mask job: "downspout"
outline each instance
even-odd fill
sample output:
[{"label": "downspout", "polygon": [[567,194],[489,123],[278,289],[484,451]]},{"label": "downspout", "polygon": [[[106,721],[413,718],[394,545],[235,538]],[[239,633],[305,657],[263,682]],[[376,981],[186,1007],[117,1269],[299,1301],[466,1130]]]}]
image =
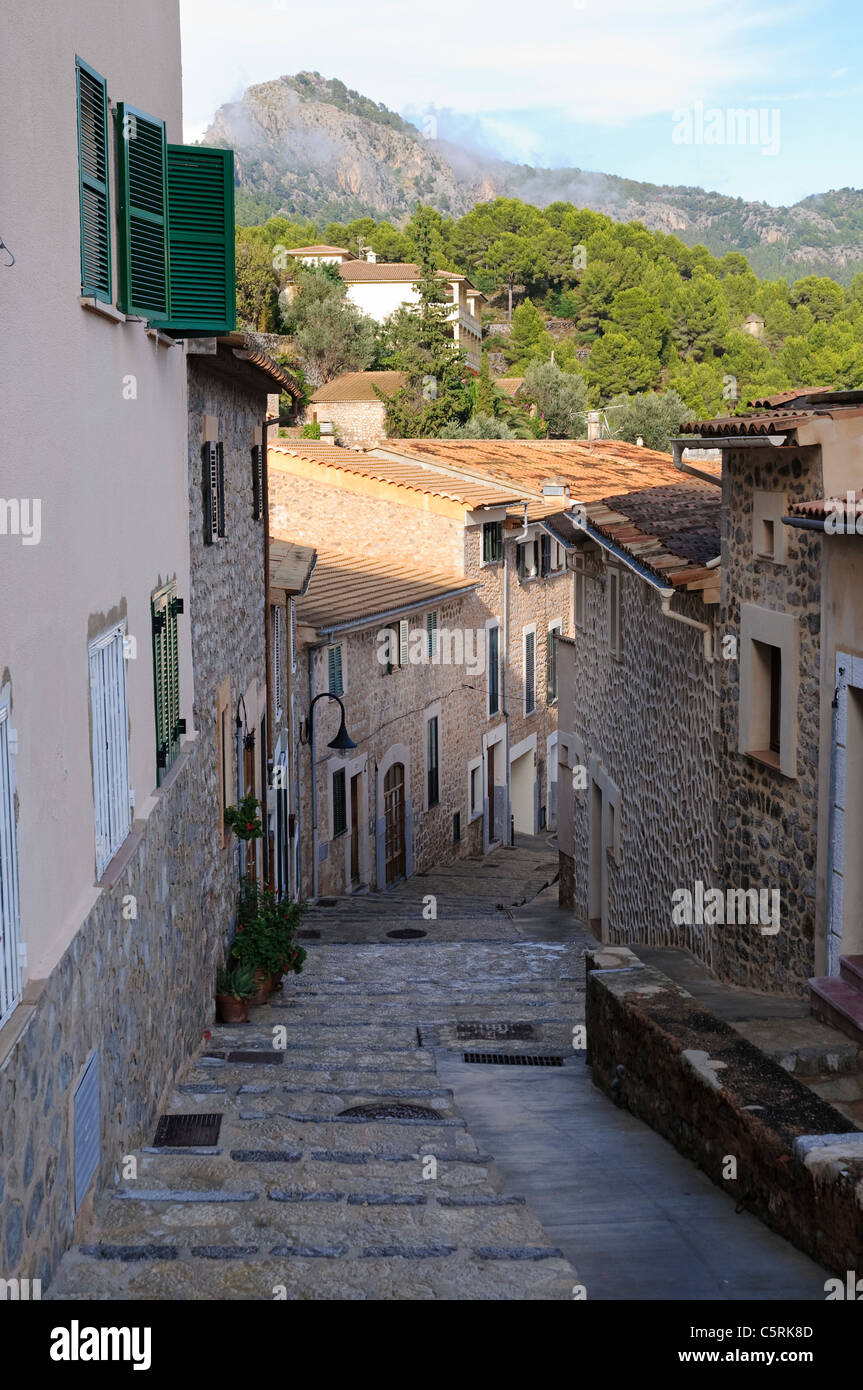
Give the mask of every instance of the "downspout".
[{"label": "downspout", "polygon": [[313,666],[314,653],[318,647],[310,645],[307,650],[308,658],[308,680],[311,768],[312,837],[312,882],[313,886],[312,901],[316,901],[318,894],[318,829],[316,763],[316,747],[314,723],[314,711],[311,706],[314,695]]},{"label": "downspout", "polygon": [[[722,486],[722,479],[715,474],[698,468],[682,458],[684,449],[691,446],[679,440],[672,440],[672,445],[674,466],[680,471],[720,487]],[[710,448],[721,447],[711,442]]]},{"label": "downspout", "polygon": [[262,788],[262,796],[266,812],[266,881],[271,892],[275,886],[274,863],[274,845],[270,830],[269,795],[269,785],[272,781],[273,755],[273,728],[275,704],[271,670],[271,607],[269,513],[267,457],[267,427],[265,422],[261,428],[262,470],[262,516],[264,528],[264,573],[265,595],[264,630],[265,640],[265,687],[266,691],[265,712],[267,787]]}]

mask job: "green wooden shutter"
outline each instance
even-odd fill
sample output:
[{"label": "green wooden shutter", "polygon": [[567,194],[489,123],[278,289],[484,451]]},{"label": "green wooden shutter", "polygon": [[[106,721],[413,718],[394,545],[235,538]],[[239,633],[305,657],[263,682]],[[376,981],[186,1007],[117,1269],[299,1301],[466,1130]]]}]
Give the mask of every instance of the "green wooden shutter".
[{"label": "green wooden shutter", "polygon": [[186,731],[186,721],[180,718],[178,639],[177,617],[184,611],[183,601],[176,597],[176,587],[173,583],[156,592],[151,600],[153,643],[157,784],[161,784],[167,771],[172,765],[179,749],[182,736]]},{"label": "green wooden shutter", "polygon": [[173,335],[205,336],[232,332],[236,327],[234,196],[233,151],[171,145],[167,146],[168,226],[170,277],[170,307],[159,326]]},{"label": "green wooden shutter", "polygon": [[110,303],[112,293],[108,153],[108,100],[105,80],[80,59],[76,59],[76,73],[78,128],[80,230],[81,242],[81,289],[83,295],[92,296],[103,302]]},{"label": "green wooden shutter", "polygon": [[169,313],[169,295],[166,138],[165,123],[124,103],[117,103],[117,141],[120,307],[125,313],[163,320]]},{"label": "green wooden shutter", "polygon": [[343,682],[342,651],[341,644],[328,647],[328,693],[339,695],[343,694]]}]

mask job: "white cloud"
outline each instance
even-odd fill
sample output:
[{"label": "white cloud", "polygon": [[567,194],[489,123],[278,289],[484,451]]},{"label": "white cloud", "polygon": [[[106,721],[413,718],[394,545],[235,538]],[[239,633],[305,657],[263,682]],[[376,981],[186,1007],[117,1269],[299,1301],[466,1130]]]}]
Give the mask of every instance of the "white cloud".
[{"label": "white cloud", "polygon": [[235,98],[245,86],[304,69],[319,70],[398,110],[425,105],[470,113],[559,109],[562,119],[615,126],[682,107],[700,98],[715,105],[733,103],[737,92],[776,73],[785,79],[808,76],[806,46],[794,47],[796,6],[780,8],[764,0],[583,0],[544,0],[527,7],[522,0],[442,0],[413,6],[406,0],[357,6],[326,0],[304,7],[291,0],[181,0],[186,114],[190,127],[199,130],[223,101]]}]

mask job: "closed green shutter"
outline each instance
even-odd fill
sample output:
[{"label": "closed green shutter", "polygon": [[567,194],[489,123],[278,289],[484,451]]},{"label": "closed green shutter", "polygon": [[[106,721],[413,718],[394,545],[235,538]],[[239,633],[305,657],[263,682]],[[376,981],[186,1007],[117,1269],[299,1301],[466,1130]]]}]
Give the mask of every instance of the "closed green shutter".
[{"label": "closed green shutter", "polygon": [[81,236],[81,290],[83,295],[91,296],[110,304],[112,291],[110,235],[108,151],[108,99],[105,79],[77,58],[76,71],[78,125],[80,230]]},{"label": "closed green shutter", "polygon": [[342,651],[341,644],[328,647],[328,689],[329,693],[337,695],[343,694],[343,682]]},{"label": "closed green shutter", "polygon": [[176,758],[182,736],[186,731],[185,720],[180,718],[178,641],[177,618],[183,611],[183,602],[176,597],[176,586],[172,583],[154,594],[151,601],[153,644],[157,779],[158,786]]},{"label": "closed green shutter", "polygon": [[207,336],[235,331],[236,325],[233,151],[171,145],[167,146],[168,232],[170,276],[170,305],[159,326],[173,335]]},{"label": "closed green shutter", "polygon": [[119,304],[123,312],[155,319],[165,318],[169,310],[168,236],[166,167],[166,135],[164,122],[123,103],[117,103],[117,145],[120,290]]},{"label": "closed green shutter", "polygon": [[346,832],[347,826],[346,801],[346,775],[344,769],[339,769],[333,775],[332,787],[333,797],[333,832],[334,838]]}]

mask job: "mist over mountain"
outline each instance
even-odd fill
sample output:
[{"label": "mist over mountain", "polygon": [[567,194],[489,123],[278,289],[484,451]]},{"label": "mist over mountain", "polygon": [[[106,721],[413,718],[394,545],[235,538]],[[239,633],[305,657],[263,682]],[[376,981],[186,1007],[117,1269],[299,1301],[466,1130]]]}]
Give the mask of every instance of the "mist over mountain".
[{"label": "mist over mountain", "polygon": [[481,149],[427,137],[417,127],[379,103],[317,73],[304,72],[249,87],[240,100],[220,106],[203,138],[203,143],[232,147],[236,152],[238,221],[248,225],[279,213],[325,222],[370,216],[402,225],[420,200],[451,216],[461,216],[476,204],[498,197],[515,197],[539,207],[561,200],[601,212],[620,222],[640,221],[649,229],[675,234],[690,246],[700,242],[718,257],[733,249],[744,252],[758,275],[795,279],[810,273],[827,274],[846,284],[863,265],[863,191],[848,188],[813,195],[790,207],[778,208],[692,187],[657,185],[575,168],[546,169],[508,162]]}]

